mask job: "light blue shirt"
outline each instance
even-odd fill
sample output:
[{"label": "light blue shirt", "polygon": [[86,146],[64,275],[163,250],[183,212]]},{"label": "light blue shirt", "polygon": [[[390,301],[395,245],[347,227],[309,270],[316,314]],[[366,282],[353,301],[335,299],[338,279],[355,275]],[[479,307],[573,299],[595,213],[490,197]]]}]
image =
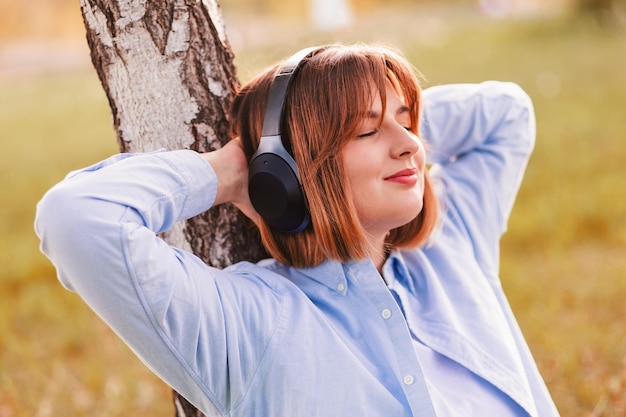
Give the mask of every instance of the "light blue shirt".
[{"label": "light blue shirt", "polygon": [[433,87],[425,91],[421,133],[430,145],[431,172],[441,201],[441,223],[426,248],[393,252],[382,269],[383,280],[370,260],[345,263],[329,261],[313,268],[295,269],[268,259],[257,264],[243,262],[221,270],[210,268],[192,254],[169,246],[155,234],[210,208],[216,196],[217,178],[211,166],[190,150],[135,155],[121,154],[70,175],[47,193],[38,206],[36,225],[42,250],[56,266],[61,283],[78,294],[113,329],[152,370],[209,416],[493,416],[557,416],[558,414],[503,293],[499,278],[499,244],[535,138],[535,122],[530,98],[517,86],[509,83],[489,82],[480,84]]}]

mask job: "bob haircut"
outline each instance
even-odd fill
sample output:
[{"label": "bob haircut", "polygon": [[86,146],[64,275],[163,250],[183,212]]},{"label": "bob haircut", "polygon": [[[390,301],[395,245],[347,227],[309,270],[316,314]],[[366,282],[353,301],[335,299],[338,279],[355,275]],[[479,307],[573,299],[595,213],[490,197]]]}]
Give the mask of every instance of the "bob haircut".
[{"label": "bob haircut", "polygon": [[[260,218],[259,225],[262,241],[267,251],[279,262],[297,267],[313,267],[330,258],[344,262],[368,258],[369,236],[360,223],[342,165],[341,154],[344,145],[358,134],[358,130],[378,93],[384,110],[386,103],[386,84],[390,83],[404,99],[410,114],[410,130],[417,135],[420,109],[420,88],[415,70],[399,52],[386,46],[356,44],[351,46],[333,45],[320,47],[307,60],[292,80],[286,95],[281,124],[283,142],[296,161],[311,215],[311,224],[302,232],[292,235],[275,231]],[[265,109],[270,87],[279,68],[280,63],[267,69],[239,89],[230,112],[232,136],[241,138],[246,156],[249,161],[260,141]],[[429,175],[426,171],[423,210],[411,222],[390,231],[385,242],[388,249],[417,247],[427,240],[437,221],[438,212],[437,201]]]}]

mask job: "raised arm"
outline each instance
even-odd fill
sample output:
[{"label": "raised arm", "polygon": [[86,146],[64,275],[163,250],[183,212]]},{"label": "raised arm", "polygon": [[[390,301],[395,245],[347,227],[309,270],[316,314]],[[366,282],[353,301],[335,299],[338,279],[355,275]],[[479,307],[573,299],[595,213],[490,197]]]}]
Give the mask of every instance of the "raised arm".
[{"label": "raised arm", "polygon": [[450,218],[455,219],[457,228],[471,240],[477,257],[483,267],[492,271],[497,268],[499,239],[504,232],[521,180],[535,141],[535,120],[531,99],[517,84],[491,81],[478,84],[461,84],[432,87],[424,91],[424,108],[420,133],[429,146],[429,159],[434,165],[432,171],[434,178],[440,180],[444,188],[444,207]]},{"label": "raised arm", "polygon": [[[253,279],[208,267],[193,255],[169,246],[155,234],[169,229],[176,221],[191,217],[209,208],[217,202],[238,201],[237,176],[241,173],[231,158],[214,158],[219,154],[200,155],[190,150],[136,155],[119,155],[84,170],[73,173],[47,193],[38,205],[36,228],[42,250],[56,266],[60,280],[68,288],[77,292],[86,302],[131,348],[157,374],[201,409],[225,411],[234,394],[228,391],[232,383],[245,386],[251,370],[238,368],[240,363],[256,364],[261,356],[264,336],[268,337],[274,322],[273,309],[280,301],[278,296],[260,279]],[[243,321],[247,323],[246,330],[234,325]],[[254,335],[256,343],[249,343],[244,338]],[[213,167],[203,159],[212,160]]]}]

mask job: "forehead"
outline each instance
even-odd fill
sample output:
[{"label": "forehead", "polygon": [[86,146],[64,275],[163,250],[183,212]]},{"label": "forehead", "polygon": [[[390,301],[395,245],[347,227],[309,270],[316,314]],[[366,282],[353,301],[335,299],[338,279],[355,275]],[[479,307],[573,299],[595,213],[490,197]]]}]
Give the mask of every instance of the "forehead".
[{"label": "forehead", "polygon": [[373,85],[371,89],[371,103],[365,115],[366,118],[380,118],[387,111],[391,111],[395,114],[399,114],[408,113],[409,109],[406,104],[403,91],[400,89],[399,85],[394,85],[389,80],[385,84],[385,88],[382,93]]}]

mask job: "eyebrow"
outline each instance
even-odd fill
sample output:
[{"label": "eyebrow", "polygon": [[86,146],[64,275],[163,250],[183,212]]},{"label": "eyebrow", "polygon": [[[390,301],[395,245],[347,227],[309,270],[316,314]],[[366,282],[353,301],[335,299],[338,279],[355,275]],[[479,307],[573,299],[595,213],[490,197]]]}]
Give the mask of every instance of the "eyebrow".
[{"label": "eyebrow", "polygon": [[[379,112],[370,110],[366,113],[366,118],[373,119],[380,119],[381,115]],[[405,105],[401,105],[403,106],[398,107],[395,114],[396,116],[404,114],[409,112],[409,107]]]},{"label": "eyebrow", "polygon": [[403,105],[399,107],[396,112],[396,115],[401,115],[410,111],[409,107],[405,105]]}]

